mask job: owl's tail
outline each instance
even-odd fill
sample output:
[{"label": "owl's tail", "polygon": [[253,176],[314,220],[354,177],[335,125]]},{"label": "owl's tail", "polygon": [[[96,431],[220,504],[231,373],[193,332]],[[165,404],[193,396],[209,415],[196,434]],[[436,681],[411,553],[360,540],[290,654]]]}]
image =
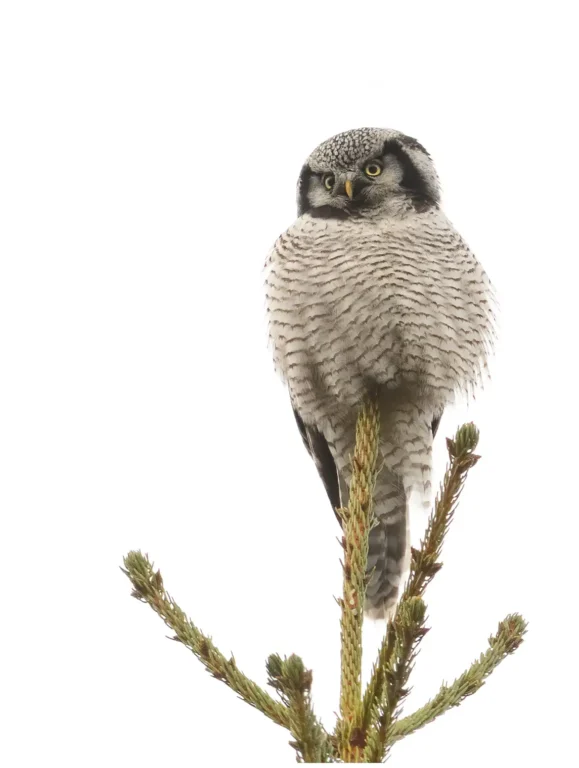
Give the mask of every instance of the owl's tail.
[{"label": "owl's tail", "polygon": [[374,498],[374,509],[376,524],[370,533],[367,571],[369,578],[367,585],[365,611],[368,616],[374,619],[387,619],[391,617],[398,598],[401,583],[409,565],[409,541],[407,499],[401,478],[383,468]]},{"label": "owl's tail", "polygon": [[410,564],[409,500],[412,493],[416,493],[424,503],[429,503],[432,447],[431,417],[414,404],[408,403],[394,408],[385,408],[381,418],[381,455],[382,467],[378,475],[374,496],[374,512],[376,523],[369,536],[368,576],[365,611],[368,616],[375,619],[387,619],[391,617]]}]

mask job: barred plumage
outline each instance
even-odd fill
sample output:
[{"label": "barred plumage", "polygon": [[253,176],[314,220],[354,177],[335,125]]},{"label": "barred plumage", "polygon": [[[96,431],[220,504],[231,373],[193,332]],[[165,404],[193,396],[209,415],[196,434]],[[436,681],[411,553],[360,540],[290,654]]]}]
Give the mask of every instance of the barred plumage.
[{"label": "barred plumage", "polygon": [[365,610],[374,617],[387,617],[395,602],[409,557],[408,504],[411,493],[429,494],[433,432],[444,409],[458,391],[468,391],[480,380],[492,334],[492,290],[484,271],[439,207],[437,176],[429,156],[417,141],[396,132],[379,129],[361,129],[336,136],[315,150],[302,170],[298,187],[299,218],[277,241],[267,261],[267,295],[270,335],[276,368],[285,380],[303,438],[318,467],[332,504],[345,504],[357,412],[368,392],[379,397],[381,416],[381,467],[375,497],[376,527],[370,535],[369,569],[371,573]]}]

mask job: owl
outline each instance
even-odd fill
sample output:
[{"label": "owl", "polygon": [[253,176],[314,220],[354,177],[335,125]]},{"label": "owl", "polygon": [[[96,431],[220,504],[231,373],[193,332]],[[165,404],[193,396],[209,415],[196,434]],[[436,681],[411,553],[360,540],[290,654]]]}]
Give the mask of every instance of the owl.
[{"label": "owl", "polygon": [[484,375],[494,333],[493,290],[485,272],[441,208],[438,176],[430,155],[417,140],[392,129],[360,128],[335,135],[317,147],[302,167],[297,186],[298,219],[277,240],[266,262],[266,295],[270,341],[276,369],[286,384],[297,425],[334,508],[347,505],[357,415],[366,396],[376,397],[380,411],[379,471],[374,497],[375,524],[369,536],[368,576],[365,613],[376,620],[391,617],[410,561],[409,508],[431,502],[432,445],[442,413],[458,394],[470,393]]}]

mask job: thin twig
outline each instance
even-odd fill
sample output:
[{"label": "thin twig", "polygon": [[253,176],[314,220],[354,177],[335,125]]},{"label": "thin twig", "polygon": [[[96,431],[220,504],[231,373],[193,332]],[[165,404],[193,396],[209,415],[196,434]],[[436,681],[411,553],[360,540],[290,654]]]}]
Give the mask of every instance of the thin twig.
[{"label": "thin twig", "polygon": [[308,763],[320,763],[329,761],[332,749],[328,736],[314,714],[311,699],[312,671],[306,669],[301,658],[295,655],[283,659],[277,654],[272,654],[267,661],[268,682],[277,691],[289,711],[289,729],[295,741],[289,743],[296,749],[298,760]]},{"label": "thin twig", "polygon": [[473,452],[478,442],[478,431],[474,425],[468,424],[459,429],[454,440],[447,440],[450,461],[421,545],[419,550],[412,550],[410,574],[393,618],[388,624],[386,634],[380,648],[362,704],[362,721],[366,728],[372,723],[377,723],[368,734],[364,760],[371,762],[378,762],[384,759],[391,741],[390,734],[399,715],[401,704],[408,692],[407,683],[416,656],[418,644],[427,631],[424,626],[425,608],[422,598],[426,587],[441,567],[439,560],[443,541],[453,517],[469,469],[475,465],[479,458]]},{"label": "thin twig", "polygon": [[489,638],[489,649],[449,686],[443,684],[435,697],[417,711],[394,724],[390,734],[390,743],[392,744],[434,720],[449,709],[460,705],[464,699],[473,694],[483,686],[486,679],[503,660],[521,645],[526,629],[526,621],[518,614],[511,614],[500,623],[497,633]]},{"label": "thin twig", "polygon": [[262,712],[277,724],[289,728],[290,719],[288,708],[276,701],[265,691],[241,672],[238,668],[234,658],[227,659],[216,647],[211,640],[194,625],[165,590],[160,571],[155,571],[147,556],[138,551],[132,551],[124,559],[124,571],[133,585],[132,595],[139,600],[148,604],[175,634],[174,639],[189,648],[215,678],[224,682],[231,688],[246,702]]}]

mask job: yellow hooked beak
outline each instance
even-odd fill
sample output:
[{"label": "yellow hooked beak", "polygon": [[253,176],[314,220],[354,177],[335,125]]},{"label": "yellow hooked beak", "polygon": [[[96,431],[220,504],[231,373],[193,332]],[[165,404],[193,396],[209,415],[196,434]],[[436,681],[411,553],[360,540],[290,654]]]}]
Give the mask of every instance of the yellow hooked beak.
[{"label": "yellow hooked beak", "polygon": [[344,184],[344,188],[347,195],[350,200],[354,199],[353,198],[353,186],[351,180],[346,180]]}]

